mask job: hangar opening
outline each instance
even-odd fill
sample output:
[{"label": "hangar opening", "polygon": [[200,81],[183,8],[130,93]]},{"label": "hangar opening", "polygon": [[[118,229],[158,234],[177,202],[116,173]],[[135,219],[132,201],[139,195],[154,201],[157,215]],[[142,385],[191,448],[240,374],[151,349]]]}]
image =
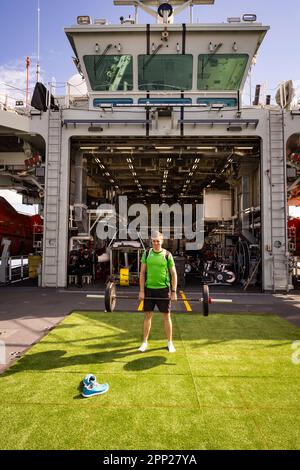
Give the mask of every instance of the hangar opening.
[{"label": "hangar opening", "polygon": [[[242,289],[261,289],[261,174],[261,143],[259,138],[251,137],[221,138],[137,138],[125,136],[126,138],[108,138],[72,137],[71,144],[69,238],[68,285],[78,284],[78,260],[85,252],[91,261],[83,276],[83,282],[96,285],[106,282],[109,277],[122,284],[138,284],[140,256],[149,245],[151,220],[150,215],[152,206],[165,204],[169,207],[179,203],[183,215],[185,205],[192,205],[195,217],[197,205],[203,205],[203,246],[192,250],[188,250],[188,241],[184,235],[180,239],[174,236],[178,220],[171,212],[170,225],[170,234],[163,245],[174,254],[180,286],[186,286],[203,282],[216,286],[236,287]],[[116,220],[124,218],[123,207],[119,207],[120,196],[127,197],[128,208],[134,204],[141,204],[147,208],[149,229],[148,236],[134,241],[119,240],[118,230],[114,230],[114,223],[108,239],[98,239],[97,226],[101,217],[103,204],[110,204],[116,209]],[[135,218],[127,215],[128,225]],[[160,225],[160,230],[164,231],[164,227]]]}]

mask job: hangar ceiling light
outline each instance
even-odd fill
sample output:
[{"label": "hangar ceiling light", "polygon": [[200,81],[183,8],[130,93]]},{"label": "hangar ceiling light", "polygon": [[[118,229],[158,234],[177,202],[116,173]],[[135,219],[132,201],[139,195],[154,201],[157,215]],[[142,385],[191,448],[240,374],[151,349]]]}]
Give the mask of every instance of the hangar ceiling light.
[{"label": "hangar ceiling light", "polygon": [[159,146],[155,146],[155,149],[158,150],[173,150],[174,148],[174,146],[165,146],[161,147]]},{"label": "hangar ceiling light", "polygon": [[80,147],[80,150],[99,150],[99,147],[97,146],[91,146],[87,147]]}]

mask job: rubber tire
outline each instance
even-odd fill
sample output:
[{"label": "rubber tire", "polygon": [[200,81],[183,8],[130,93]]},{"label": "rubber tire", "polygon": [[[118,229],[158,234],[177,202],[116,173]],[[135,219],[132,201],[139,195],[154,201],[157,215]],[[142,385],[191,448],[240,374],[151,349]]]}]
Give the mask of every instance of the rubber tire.
[{"label": "rubber tire", "polygon": [[207,284],[203,284],[203,314],[206,318],[209,314],[209,288]]},{"label": "rubber tire", "polygon": [[112,312],[115,310],[116,302],[116,290],[115,283],[111,281],[109,281],[106,286],[105,293],[105,310],[108,312]]}]

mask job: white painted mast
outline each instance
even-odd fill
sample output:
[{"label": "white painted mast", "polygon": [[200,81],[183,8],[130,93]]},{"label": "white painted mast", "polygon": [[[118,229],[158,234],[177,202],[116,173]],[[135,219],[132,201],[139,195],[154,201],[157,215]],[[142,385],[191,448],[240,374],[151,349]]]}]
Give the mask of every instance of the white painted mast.
[{"label": "white painted mast", "polygon": [[38,22],[37,41],[37,60],[36,75],[36,79],[38,83],[40,80],[40,0],[38,0],[38,7],[37,11],[38,15]]}]

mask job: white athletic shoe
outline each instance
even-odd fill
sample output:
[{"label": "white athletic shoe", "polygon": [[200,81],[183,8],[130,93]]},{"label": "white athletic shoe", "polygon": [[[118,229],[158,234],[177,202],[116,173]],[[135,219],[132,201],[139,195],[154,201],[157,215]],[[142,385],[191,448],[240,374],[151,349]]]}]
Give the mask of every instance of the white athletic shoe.
[{"label": "white athletic shoe", "polygon": [[174,348],[173,342],[169,341],[171,342],[168,342],[168,351],[171,353],[175,353],[176,351],[175,346]]},{"label": "white athletic shoe", "polygon": [[141,352],[145,352],[148,347],[148,343],[143,342],[139,349],[137,349]]}]

